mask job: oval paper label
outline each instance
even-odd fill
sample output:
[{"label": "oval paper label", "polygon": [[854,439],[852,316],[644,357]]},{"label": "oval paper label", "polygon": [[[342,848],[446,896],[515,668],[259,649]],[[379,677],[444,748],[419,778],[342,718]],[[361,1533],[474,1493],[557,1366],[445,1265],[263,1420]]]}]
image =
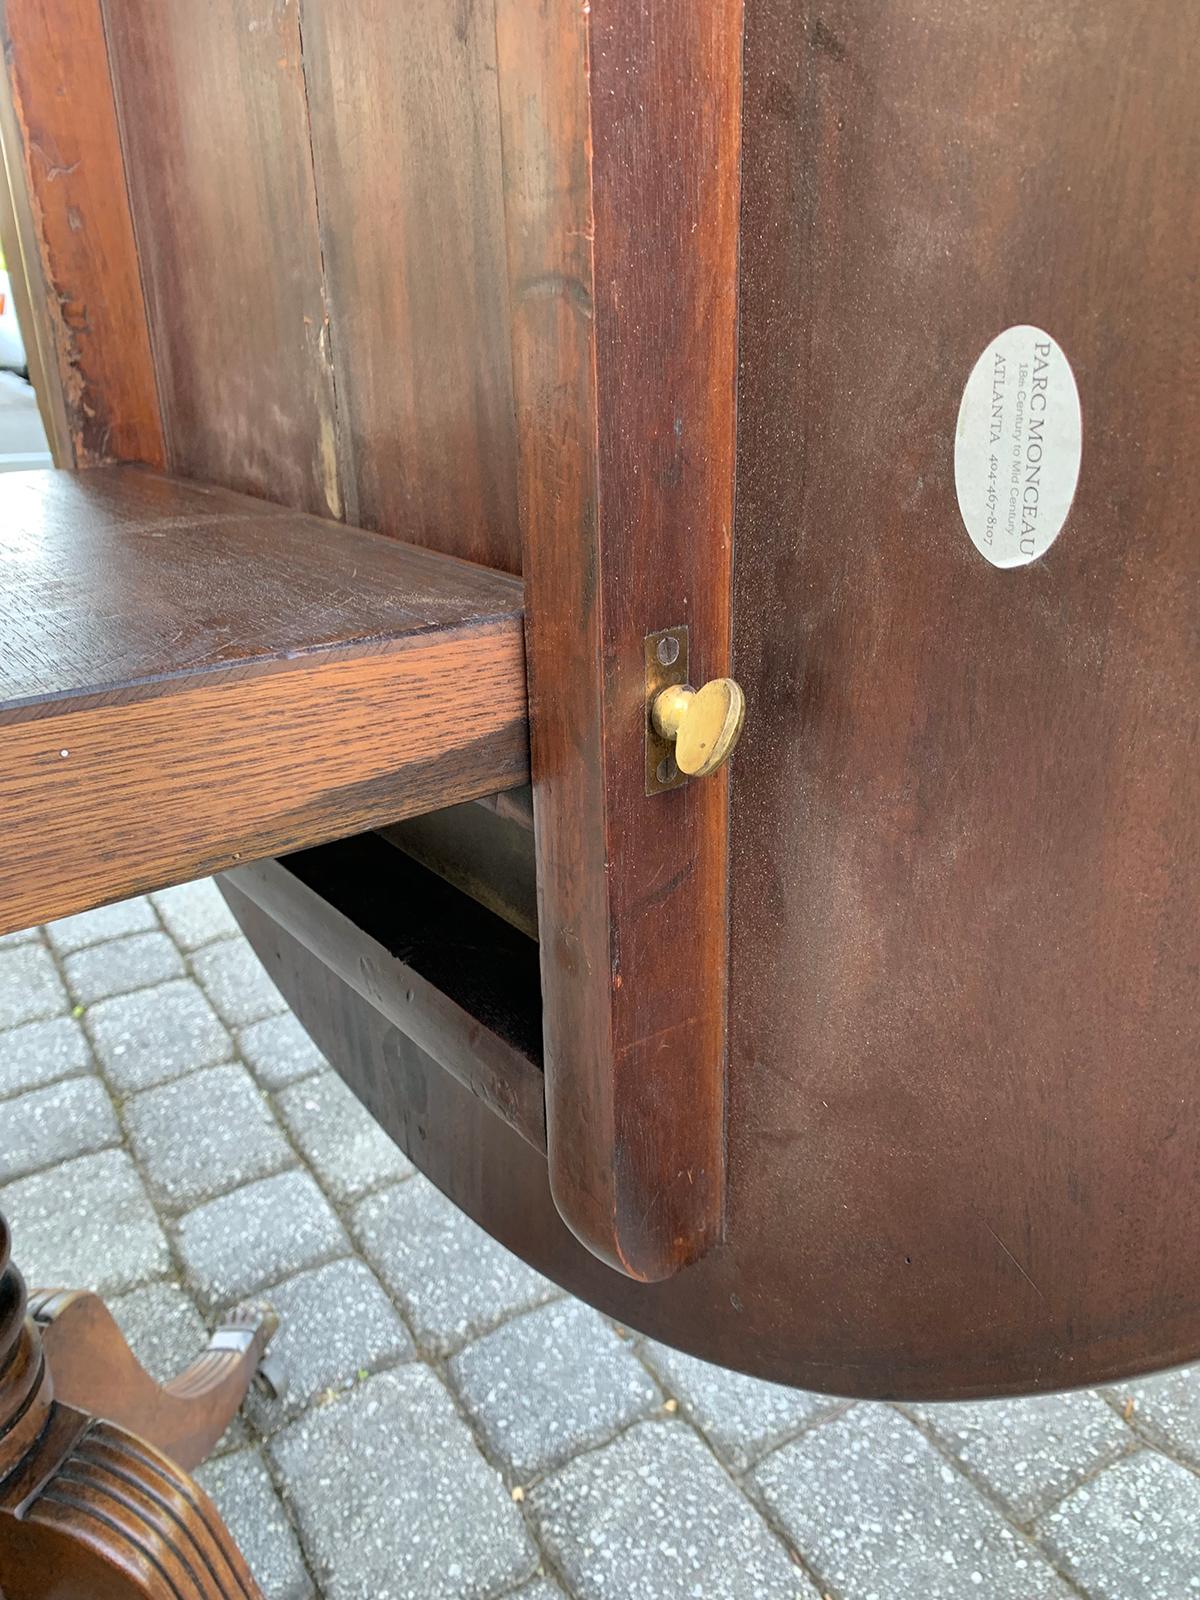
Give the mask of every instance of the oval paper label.
[{"label": "oval paper label", "polygon": [[955,483],[960,512],[973,543],[987,560],[1001,569],[1025,565],[1043,555],[1061,531],[1070,510],[1080,471],[1082,440],[1081,406],[1074,376],[1063,350],[1049,334],[1031,325],[1017,325],[998,335],[981,354],[967,381],[959,410],[955,448]]}]

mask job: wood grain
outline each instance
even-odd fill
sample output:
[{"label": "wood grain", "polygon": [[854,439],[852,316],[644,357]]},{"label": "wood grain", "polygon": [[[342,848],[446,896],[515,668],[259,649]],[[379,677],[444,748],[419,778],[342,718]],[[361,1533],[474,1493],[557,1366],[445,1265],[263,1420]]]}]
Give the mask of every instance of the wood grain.
[{"label": "wood grain", "polygon": [[492,0],[438,6],[412,0],[304,0],[304,50],[340,413],[349,452],[351,515],[358,524],[508,571],[520,571],[521,552],[516,499],[516,459]]},{"label": "wood grain", "polygon": [[109,0],[105,8],[140,259],[146,287],[171,470],[319,514],[343,514],[331,357],[296,5],[249,8],[238,0]]},{"label": "wood grain", "polygon": [[8,842],[0,869],[0,922],[9,929],[461,800],[523,782],[528,775],[520,583],[500,575],[361,532],[127,468],[80,475],[12,474],[0,480],[6,565],[0,812]]},{"label": "wood grain", "polygon": [[79,467],[116,459],[163,465],[164,445],[141,280],[129,207],[100,0],[4,0],[0,7],[0,40],[7,70],[7,94],[0,92],[0,114],[24,264],[29,275],[38,362],[44,375],[51,437],[61,465]]},{"label": "wood grain", "polygon": [[[862,1396],[947,1400],[1103,1383],[1200,1356],[1200,1129],[1195,1112],[1198,865],[1195,477],[1197,261],[1195,35],[1180,7],[1090,3],[998,13],[984,5],[751,2],[747,22],[734,666],[750,705],[734,775],[727,1223],[723,1242],[665,1283],[637,1283],[588,1254],[555,1214],[549,1171],[533,1149],[295,943],[252,931],[290,1002],[350,1080],[372,1085],[372,1109],[434,1181],[519,1255],[628,1325],[708,1359],[809,1388]],[[974,551],[955,507],[952,458],[958,398],[976,357],[998,330],[1028,319],[1049,329],[1072,359],[1084,403],[1083,473],[1073,513],[1049,555],[1024,571],[997,572]],[[542,469],[574,493],[587,450],[565,426],[558,451],[546,437]],[[552,336],[587,338],[587,301],[560,275]],[[584,830],[556,865],[583,875],[605,859]],[[588,763],[588,741],[543,782],[543,802]],[[547,193],[570,191],[552,144],[539,180]],[[587,498],[564,505],[561,538],[586,522]],[[557,394],[568,423],[581,409],[564,377]],[[677,1092],[654,1108],[664,1121],[687,1103]],[[575,593],[558,614],[588,619]],[[543,591],[531,586],[531,643]]]},{"label": "wood grain", "polygon": [[518,420],[545,1017],[548,1131],[552,1190],[568,1224],[603,1259],[638,1278],[663,1278],[699,1256],[721,1236],[723,1213],[726,781],[723,775],[648,799],[644,793],[644,636],[668,625],[688,623],[697,681],[727,670],[733,473],[735,289],[741,0],[701,7],[598,0],[583,9],[500,0],[497,16]]},{"label": "wood grain", "polygon": [[[810,4],[755,0],[747,40],[734,667],[751,707],[734,777],[729,1145],[738,1240],[769,1231],[798,1366],[856,1368],[872,1385],[955,1389],[1088,1383],[1119,1359],[1149,1367],[1200,1353],[1200,1119],[1196,1114],[1200,868],[1197,476],[1200,213],[1195,201],[1200,143],[1194,104],[1200,49],[1193,16],[1163,0],[1037,6]],[[958,515],[953,460],[957,406],[974,361],[1001,329],[1029,321],[1049,331],[1073,362],[1084,414],[1082,475],[1070,519],[1049,553],[1026,569],[998,571],[976,553]]]}]

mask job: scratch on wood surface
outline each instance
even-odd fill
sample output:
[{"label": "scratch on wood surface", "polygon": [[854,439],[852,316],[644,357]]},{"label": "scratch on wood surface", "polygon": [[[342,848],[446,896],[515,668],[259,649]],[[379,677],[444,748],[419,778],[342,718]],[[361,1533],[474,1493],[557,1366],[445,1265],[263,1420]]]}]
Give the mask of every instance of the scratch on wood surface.
[{"label": "scratch on wood surface", "polygon": [[[329,409],[322,405],[319,414],[319,456],[323,493],[330,515],[340,520],[358,521],[359,509],[354,477],[347,458],[348,447],[343,433],[337,371],[332,345],[333,336],[325,242],[325,226],[322,218],[307,64],[305,52],[304,21],[298,7],[294,29],[307,143],[308,171],[311,183],[319,262],[322,321],[317,342],[318,355],[328,379]],[[311,327],[310,318],[304,320]]]},{"label": "scratch on wood surface", "polygon": [[700,1020],[697,1014],[693,1013],[684,1018],[634,1038],[620,1047],[617,1053],[619,1058],[623,1058],[635,1052],[639,1052],[651,1046],[659,1047],[662,1041],[674,1033],[692,1027]]},{"label": "scratch on wood surface", "polygon": [[984,1226],[1017,1269],[1021,1275],[1031,1286],[1041,1299],[1045,1299],[1043,1292],[1013,1253],[990,1225],[985,1221]]},{"label": "scratch on wood surface", "polygon": [[50,181],[73,174],[81,166],[81,158],[69,164],[63,164],[52,159],[37,141],[32,141],[30,147],[40,158],[44,164],[47,178]]},{"label": "scratch on wood surface", "polygon": [[577,277],[555,272],[549,272],[519,281],[516,293],[521,301],[534,299],[562,297],[589,319],[593,316],[592,296],[585,285]]}]

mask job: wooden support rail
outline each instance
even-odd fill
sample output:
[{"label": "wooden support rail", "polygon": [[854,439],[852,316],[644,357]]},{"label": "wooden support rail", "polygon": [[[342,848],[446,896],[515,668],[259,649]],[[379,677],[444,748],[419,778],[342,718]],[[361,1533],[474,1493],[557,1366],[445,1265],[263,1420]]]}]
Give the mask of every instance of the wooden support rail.
[{"label": "wooden support rail", "polygon": [[[541,1008],[536,945],[492,913],[397,851],[377,835],[365,835],[293,855],[287,862],[265,861],[231,871],[219,879],[226,898],[244,923],[247,903],[257,908],[311,953],[540,1153],[546,1153],[544,1082],[541,1066]],[[372,1102],[371,1084],[362,1080],[363,1060],[344,1056],[333,1064],[364,1102]],[[396,905],[405,908],[402,930],[396,926]]]},{"label": "wooden support rail", "polygon": [[724,1237],[726,1205],[726,998],[728,967],[728,779],[725,773],[649,797],[645,791],[646,638],[686,622],[695,684],[730,671],[742,1],[604,0],[567,8],[498,0],[497,59],[503,148],[530,674],[550,1183],[558,1209],[578,1239],[610,1266],[640,1280],[662,1281],[700,1258]]},{"label": "wooden support rail", "polygon": [[133,468],[101,468],[86,473],[34,472],[0,477],[0,932],[520,785],[529,779],[521,582],[478,566],[234,493]]}]

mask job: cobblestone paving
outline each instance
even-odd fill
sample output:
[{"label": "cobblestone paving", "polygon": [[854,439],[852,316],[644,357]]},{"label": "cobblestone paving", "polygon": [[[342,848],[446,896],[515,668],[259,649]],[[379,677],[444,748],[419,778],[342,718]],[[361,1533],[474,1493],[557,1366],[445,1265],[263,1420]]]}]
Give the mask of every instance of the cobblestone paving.
[{"label": "cobblestone paving", "polygon": [[215,1497],[270,1600],[425,1600],[519,1596],[523,1600],[776,1600],[1038,1599],[1181,1600],[1200,1595],[1200,1368],[1097,1393],[945,1407],[853,1404],[756,1383],[630,1335],[568,1297],[493,1244],[421,1178],[329,1071],[257,964],[211,883],[199,883],[0,939],[0,1205],[14,1227],[16,1258],[31,1282],[101,1288],[144,1363],[163,1377],[193,1357],[213,1316],[234,1304],[273,1302],[284,1320],[277,1347],[291,1374],[282,1402],[253,1395],[199,1478]]}]

